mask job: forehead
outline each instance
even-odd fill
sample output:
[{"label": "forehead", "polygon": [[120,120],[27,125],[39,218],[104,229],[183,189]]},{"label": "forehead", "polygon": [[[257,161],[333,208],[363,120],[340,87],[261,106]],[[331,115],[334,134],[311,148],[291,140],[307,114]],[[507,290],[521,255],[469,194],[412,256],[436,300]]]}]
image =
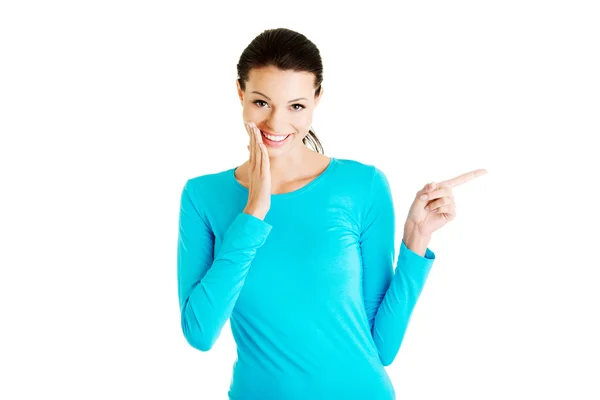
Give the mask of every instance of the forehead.
[{"label": "forehead", "polygon": [[280,95],[286,97],[291,94],[292,95],[304,96],[311,93],[314,89],[314,74],[303,71],[294,71],[290,70],[284,71],[274,67],[270,66],[261,68],[254,68],[250,70],[247,85],[248,91],[256,90],[261,92],[272,98],[277,97]]}]

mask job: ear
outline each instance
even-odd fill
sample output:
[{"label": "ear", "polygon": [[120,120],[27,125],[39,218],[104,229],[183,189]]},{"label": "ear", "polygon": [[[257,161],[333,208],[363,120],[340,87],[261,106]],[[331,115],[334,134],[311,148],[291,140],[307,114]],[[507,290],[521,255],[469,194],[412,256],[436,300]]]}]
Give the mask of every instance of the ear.
[{"label": "ear", "polygon": [[241,105],[243,106],[243,92],[241,88],[239,83],[239,79],[236,79],[236,84],[238,95],[238,96],[240,100]]},{"label": "ear", "polygon": [[321,90],[319,96],[315,98],[315,108],[317,107],[321,99],[324,92],[324,88],[321,84]]}]

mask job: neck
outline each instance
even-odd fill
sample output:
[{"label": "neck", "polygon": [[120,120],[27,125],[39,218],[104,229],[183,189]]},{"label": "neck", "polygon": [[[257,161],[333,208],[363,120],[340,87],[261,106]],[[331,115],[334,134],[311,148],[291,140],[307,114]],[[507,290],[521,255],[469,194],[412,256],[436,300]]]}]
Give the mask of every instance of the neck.
[{"label": "neck", "polygon": [[303,145],[299,151],[287,153],[278,157],[270,157],[270,162],[271,178],[273,183],[282,183],[294,181],[305,176],[307,169],[314,160],[315,153]]}]

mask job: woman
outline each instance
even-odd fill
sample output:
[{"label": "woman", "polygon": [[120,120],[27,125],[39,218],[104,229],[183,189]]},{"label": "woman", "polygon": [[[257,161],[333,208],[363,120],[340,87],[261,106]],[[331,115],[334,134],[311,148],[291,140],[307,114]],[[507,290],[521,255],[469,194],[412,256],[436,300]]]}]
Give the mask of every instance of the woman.
[{"label": "woman", "polygon": [[422,290],[436,255],[427,247],[432,233],[456,215],[451,189],[486,170],[475,171],[436,185],[431,183],[420,190],[410,210],[394,274],[394,244],[395,216],[390,188],[385,175],[379,168],[356,161],[325,156],[320,142],[311,128],[312,114],[322,96],[323,69],[318,48],[304,36],[288,29],[265,30],[243,51],[238,64],[238,93],[243,109],[243,118],[249,138],[249,160],[236,168],[187,180],[181,198],[178,252],[178,284],[182,329],[188,344],[201,351],[209,351],[229,318],[238,352],[228,397],[235,400],[256,399],[395,399],[395,391],[384,367],[391,364],[399,349],[412,311]]}]

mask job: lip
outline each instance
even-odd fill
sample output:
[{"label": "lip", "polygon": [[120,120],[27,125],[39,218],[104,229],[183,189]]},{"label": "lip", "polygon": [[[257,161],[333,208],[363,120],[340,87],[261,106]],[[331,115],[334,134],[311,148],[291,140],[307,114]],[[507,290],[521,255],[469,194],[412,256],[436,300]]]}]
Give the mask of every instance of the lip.
[{"label": "lip", "polygon": [[286,135],[272,135],[275,136],[289,136],[285,139],[280,141],[272,141],[265,136],[265,132],[261,131],[261,134],[263,141],[267,146],[272,147],[280,147],[282,146],[289,141],[292,134]]},{"label": "lip", "polygon": [[286,134],[280,135],[276,134],[266,131],[265,131],[261,129],[261,131],[262,133],[267,134],[273,136],[287,136],[291,134]]}]

